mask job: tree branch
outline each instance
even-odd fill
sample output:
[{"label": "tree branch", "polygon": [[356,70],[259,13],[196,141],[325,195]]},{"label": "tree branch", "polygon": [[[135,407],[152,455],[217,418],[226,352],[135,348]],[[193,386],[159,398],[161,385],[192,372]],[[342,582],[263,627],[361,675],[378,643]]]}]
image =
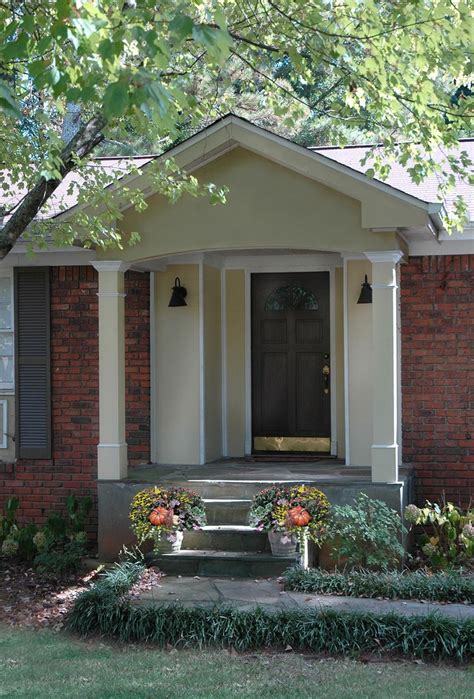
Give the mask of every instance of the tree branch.
[{"label": "tree branch", "polygon": [[103,139],[102,131],[107,122],[103,114],[97,114],[84,124],[62,151],[60,155],[62,164],[59,169],[61,178],[47,180],[43,176],[27,194],[7,222],[0,231],[0,259],[4,259],[13,247],[20,236],[34,219],[41,208],[54,192],[67,175],[74,169],[77,160],[88,156]]}]

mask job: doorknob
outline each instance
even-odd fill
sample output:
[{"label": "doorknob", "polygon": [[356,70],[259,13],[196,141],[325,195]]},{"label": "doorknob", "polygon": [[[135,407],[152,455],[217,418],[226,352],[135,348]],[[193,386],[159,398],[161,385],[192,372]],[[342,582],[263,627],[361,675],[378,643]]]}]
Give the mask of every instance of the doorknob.
[{"label": "doorknob", "polygon": [[324,393],[327,394],[329,393],[329,386],[330,368],[328,364],[324,365],[322,369],[323,377],[323,385]]}]

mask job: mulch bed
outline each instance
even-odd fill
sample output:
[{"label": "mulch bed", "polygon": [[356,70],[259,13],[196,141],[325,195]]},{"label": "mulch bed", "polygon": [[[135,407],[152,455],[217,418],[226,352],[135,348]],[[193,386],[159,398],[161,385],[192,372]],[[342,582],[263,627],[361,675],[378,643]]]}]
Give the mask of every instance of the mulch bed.
[{"label": "mulch bed", "polygon": [[[14,627],[37,628],[48,628],[58,631],[63,627],[65,616],[71,608],[77,596],[97,578],[98,571],[84,571],[61,578],[57,578],[40,574],[26,564],[0,558],[0,625]],[[150,568],[144,574],[142,578],[129,593],[133,598],[157,584],[162,575],[156,569]]]}]

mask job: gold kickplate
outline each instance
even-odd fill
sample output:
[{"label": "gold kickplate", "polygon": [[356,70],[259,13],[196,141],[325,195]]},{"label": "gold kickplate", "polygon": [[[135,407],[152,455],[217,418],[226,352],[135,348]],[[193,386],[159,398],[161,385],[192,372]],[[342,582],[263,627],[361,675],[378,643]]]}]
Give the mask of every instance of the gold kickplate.
[{"label": "gold kickplate", "polygon": [[330,437],[254,437],[254,451],[261,451],[299,452],[321,452],[330,453]]}]

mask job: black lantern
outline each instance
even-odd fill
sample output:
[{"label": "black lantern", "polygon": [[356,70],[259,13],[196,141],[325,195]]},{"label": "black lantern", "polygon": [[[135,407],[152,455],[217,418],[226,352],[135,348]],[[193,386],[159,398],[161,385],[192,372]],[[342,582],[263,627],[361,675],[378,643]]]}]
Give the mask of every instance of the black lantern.
[{"label": "black lantern", "polygon": [[178,307],[187,306],[185,299],[187,295],[187,291],[185,287],[181,286],[181,283],[179,277],[175,277],[175,284],[172,289],[172,295],[169,303],[169,307]]},{"label": "black lantern", "polygon": [[359,304],[368,304],[372,303],[372,288],[368,280],[367,275],[365,275],[365,280],[361,286],[361,290],[359,298],[357,302]]}]

